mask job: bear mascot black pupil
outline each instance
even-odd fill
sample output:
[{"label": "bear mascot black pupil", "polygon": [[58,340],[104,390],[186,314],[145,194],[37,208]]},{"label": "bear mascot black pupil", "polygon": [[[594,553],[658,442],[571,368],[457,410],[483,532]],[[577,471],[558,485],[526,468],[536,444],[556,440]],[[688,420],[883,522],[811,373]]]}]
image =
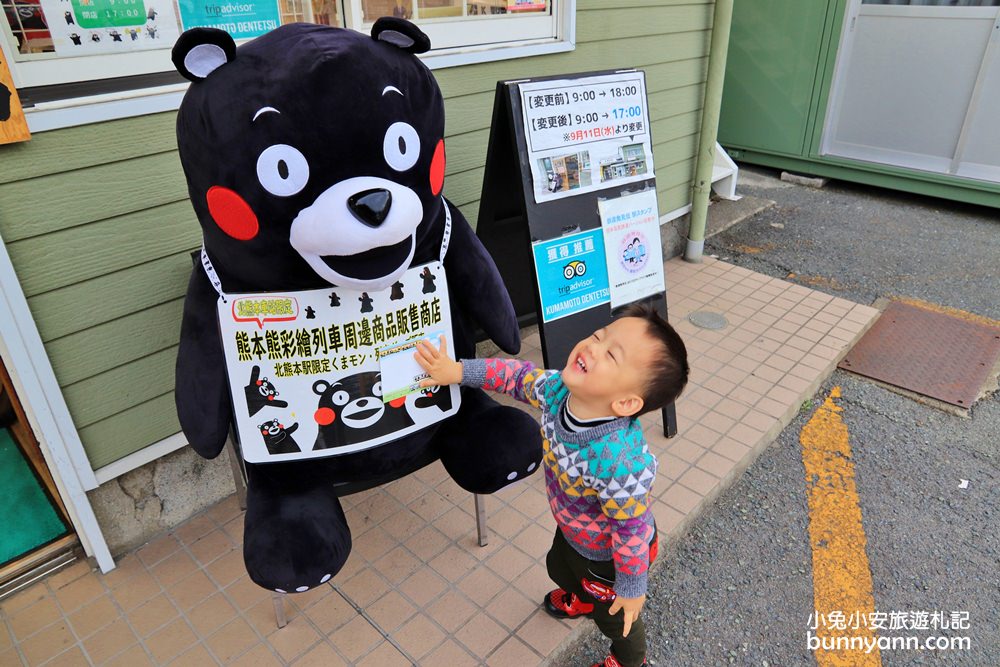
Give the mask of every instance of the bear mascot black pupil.
[{"label": "bear mascot black pupil", "polygon": [[[287,399],[279,373],[264,360],[230,392],[216,304],[227,295],[324,289],[323,300],[338,309],[370,307],[370,299],[384,292],[385,300],[404,298],[399,281],[407,270],[440,260],[442,251],[453,333],[449,351],[460,358],[475,356],[473,333],[477,325],[505,351],[516,354],[521,343],[513,308],[493,262],[462,215],[443,196],[445,164],[443,98],[432,74],[415,55],[431,48],[427,36],[406,20],[389,17],[376,21],[370,34],[310,24],[289,24],[237,47],[228,33],[201,27],[182,33],[171,55],[179,72],[191,82],[176,118],[178,146],[192,204],[203,232],[202,262],[192,271],[185,302],[176,372],[176,406],[183,431],[198,454],[211,459],[222,451],[239,401],[276,462],[246,463],[248,486],[243,559],[254,583],[278,592],[301,592],[329,581],[347,561],[352,537],[337,496],[397,479],[439,458],[459,486],[474,493],[490,493],[535,471],[542,455],[538,425],[522,411],[497,404],[478,389],[463,388],[457,413],[418,429],[401,403],[415,410],[453,410],[450,390],[426,391],[382,405],[380,378],[363,373],[352,377],[323,377],[313,385],[314,415],[278,416]],[[411,433],[367,449],[336,455],[339,448],[368,431],[410,425]],[[428,272],[407,292],[433,294],[443,283]],[[325,456],[288,460],[301,452],[319,452]],[[338,294],[364,295],[342,301]]]}]

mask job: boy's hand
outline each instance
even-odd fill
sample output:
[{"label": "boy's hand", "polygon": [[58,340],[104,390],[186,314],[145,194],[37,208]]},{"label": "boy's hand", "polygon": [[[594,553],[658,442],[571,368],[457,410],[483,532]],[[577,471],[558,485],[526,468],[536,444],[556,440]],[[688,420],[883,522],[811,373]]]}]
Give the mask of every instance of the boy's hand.
[{"label": "boy's hand", "polygon": [[431,376],[420,382],[420,387],[455,384],[461,382],[463,375],[463,368],[461,363],[453,360],[448,356],[446,339],[443,334],[441,338],[440,349],[436,349],[428,340],[423,340],[417,343],[416,350],[414,357],[422,368]]},{"label": "boy's hand", "polygon": [[636,598],[629,598],[617,597],[609,609],[609,615],[615,615],[620,609],[624,615],[624,620],[623,637],[627,637],[631,629],[632,623],[637,620],[646,599],[646,595]]}]

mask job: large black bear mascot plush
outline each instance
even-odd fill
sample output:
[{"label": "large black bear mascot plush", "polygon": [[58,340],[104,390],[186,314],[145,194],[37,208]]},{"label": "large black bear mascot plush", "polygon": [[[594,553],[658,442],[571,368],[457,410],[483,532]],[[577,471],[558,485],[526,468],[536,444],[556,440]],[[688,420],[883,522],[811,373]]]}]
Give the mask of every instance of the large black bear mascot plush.
[{"label": "large black bear mascot plush", "polygon": [[[228,33],[200,27],[183,33],[172,51],[173,63],[191,83],[178,113],[178,145],[191,200],[203,230],[205,266],[195,267],[187,291],[176,371],[176,404],[183,431],[198,454],[211,459],[223,449],[233,416],[216,306],[221,294],[318,289],[346,291],[398,295],[397,279],[408,269],[439,258],[442,247],[454,328],[453,354],[474,357],[474,323],[508,353],[517,353],[520,343],[514,310],[493,262],[462,215],[442,195],[445,165],[443,97],[431,73],[414,54],[428,50],[430,41],[416,26],[402,19],[386,18],[376,21],[371,34],[310,24],[288,24],[237,48]],[[398,478],[439,457],[457,483],[470,492],[491,493],[535,470],[542,456],[537,424],[522,411],[497,404],[480,390],[463,389],[459,412],[438,423],[382,445],[346,455],[287,462],[247,464],[248,490],[243,557],[252,581],[279,592],[305,591],[330,579],[344,565],[351,547],[350,533],[337,496],[337,483],[379,483]],[[271,426],[288,451],[314,446],[275,421]],[[261,401],[275,400],[267,379],[259,379]],[[317,415],[323,411],[326,383],[318,382]],[[254,424],[268,426],[269,412],[259,413]]]}]

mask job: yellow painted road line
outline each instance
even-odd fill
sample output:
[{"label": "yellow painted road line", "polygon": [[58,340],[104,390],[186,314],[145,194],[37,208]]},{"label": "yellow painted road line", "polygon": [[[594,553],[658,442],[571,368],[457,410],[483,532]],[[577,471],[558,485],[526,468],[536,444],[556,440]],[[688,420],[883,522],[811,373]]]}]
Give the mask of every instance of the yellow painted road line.
[{"label": "yellow painted road line", "polygon": [[[834,387],[824,402],[801,431],[802,458],[805,469],[809,512],[809,534],[813,561],[814,607],[818,618],[823,618],[811,632],[819,638],[814,653],[818,667],[876,667],[882,664],[877,645],[870,652],[849,648],[852,644],[837,638],[858,638],[853,646],[872,646],[877,641],[874,632],[867,627],[867,620],[875,609],[872,583],[847,427],[841,416],[843,409],[832,400],[841,396],[840,387]],[[830,628],[830,613],[842,614],[847,621],[845,628]],[[862,622],[851,622],[853,616]]]}]

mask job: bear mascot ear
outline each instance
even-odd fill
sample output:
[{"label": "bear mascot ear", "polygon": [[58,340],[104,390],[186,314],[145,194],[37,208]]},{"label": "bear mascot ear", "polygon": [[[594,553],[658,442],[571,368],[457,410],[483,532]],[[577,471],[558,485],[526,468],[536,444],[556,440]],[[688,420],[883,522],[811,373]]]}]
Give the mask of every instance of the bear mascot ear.
[{"label": "bear mascot ear", "polygon": [[172,50],[171,59],[179,73],[193,83],[203,80],[219,67],[233,61],[236,56],[236,46],[232,37],[225,31],[214,28],[197,27],[186,31],[179,37]]},{"label": "bear mascot ear", "polygon": [[416,54],[424,53],[430,50],[431,45],[429,37],[414,24],[404,19],[396,17],[380,17],[373,25],[371,33],[373,39],[391,44],[405,51]]}]

